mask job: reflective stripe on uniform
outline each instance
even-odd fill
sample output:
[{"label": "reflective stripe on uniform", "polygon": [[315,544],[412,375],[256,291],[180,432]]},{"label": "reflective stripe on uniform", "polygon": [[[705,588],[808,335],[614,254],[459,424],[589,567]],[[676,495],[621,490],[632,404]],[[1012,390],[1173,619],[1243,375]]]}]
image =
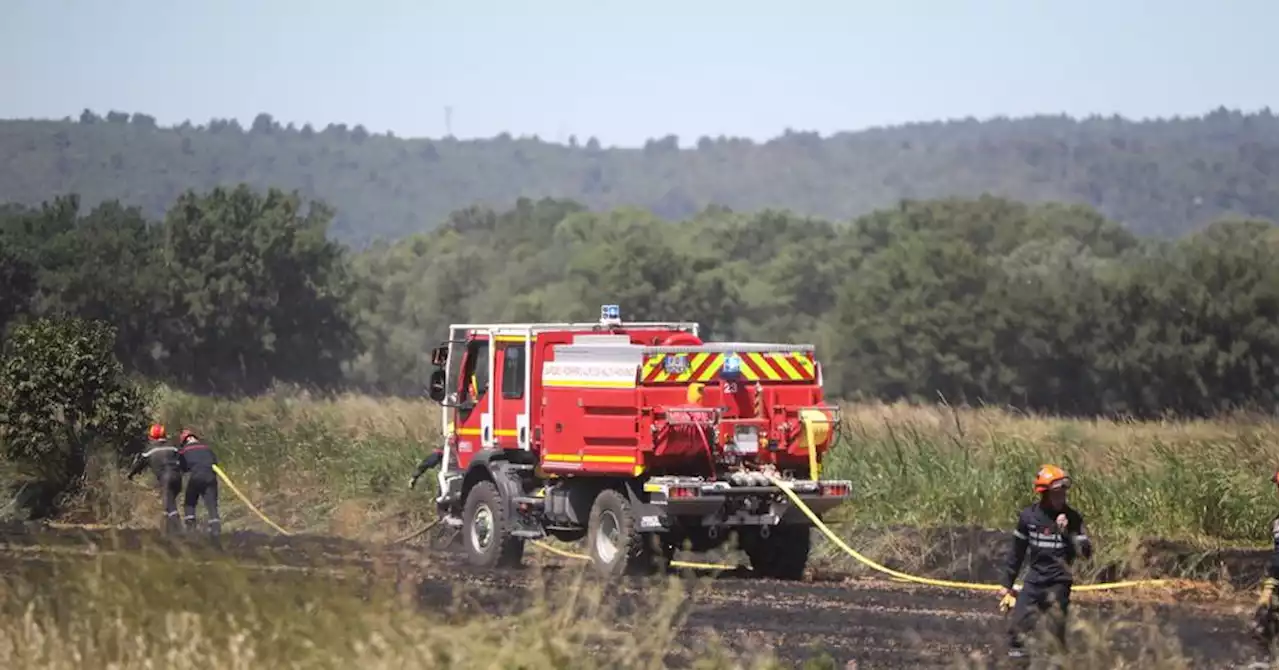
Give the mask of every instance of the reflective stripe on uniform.
[{"label": "reflective stripe on uniform", "polygon": [[1031,545],[1038,548],[1045,549],[1060,549],[1065,547],[1065,543],[1059,535],[1047,533],[1032,533],[1029,539]]}]

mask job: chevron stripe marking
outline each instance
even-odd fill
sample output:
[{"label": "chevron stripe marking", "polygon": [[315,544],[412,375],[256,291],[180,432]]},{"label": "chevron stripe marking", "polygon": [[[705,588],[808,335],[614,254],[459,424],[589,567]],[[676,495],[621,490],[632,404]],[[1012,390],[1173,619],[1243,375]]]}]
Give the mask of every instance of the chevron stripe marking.
[{"label": "chevron stripe marking", "polygon": [[770,381],[781,381],[782,377],[766,359],[762,353],[747,353],[747,356],[753,364],[759,374]]},{"label": "chevron stripe marking", "polygon": [[[778,381],[806,381],[815,379],[815,369],[813,361],[807,354],[799,352],[787,353],[772,352],[768,353],[746,352],[740,354],[742,377],[745,382]],[[702,382],[707,383],[715,381],[724,363],[726,354],[722,353],[699,352],[684,355],[688,357],[686,370],[675,374],[666,372],[665,361],[667,356],[676,354],[656,354],[649,357],[642,366],[641,376],[645,383],[653,384]]]},{"label": "chevron stripe marking", "polygon": [[724,354],[716,354],[709,360],[702,370],[699,371],[698,380],[702,382],[710,382],[715,379],[724,363]]},{"label": "chevron stripe marking", "polygon": [[806,375],[806,378],[812,379],[815,375],[815,369],[814,364],[810,356],[800,352],[796,352],[792,354],[793,361],[794,359],[804,371]]},{"label": "chevron stripe marking", "polygon": [[694,380],[703,381],[699,374],[712,354],[705,352],[701,352],[693,356],[689,361],[688,369],[678,377],[676,381],[683,382],[689,382]]},{"label": "chevron stripe marking", "polygon": [[792,366],[785,355],[778,353],[770,353],[769,358],[770,362],[780,371],[785,378],[792,380],[800,380],[805,378],[805,375]]},{"label": "chevron stripe marking", "polygon": [[656,354],[650,356],[644,364],[641,376],[644,382],[652,382],[656,381],[657,374],[662,369],[661,367],[664,355],[660,354]]}]

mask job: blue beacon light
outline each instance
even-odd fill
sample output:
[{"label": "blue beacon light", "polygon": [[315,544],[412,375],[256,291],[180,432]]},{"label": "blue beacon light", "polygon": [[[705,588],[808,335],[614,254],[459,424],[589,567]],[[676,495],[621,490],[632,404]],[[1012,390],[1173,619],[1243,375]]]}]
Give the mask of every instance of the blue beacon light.
[{"label": "blue beacon light", "polygon": [[735,353],[729,353],[725,359],[719,374],[720,378],[727,381],[737,381],[741,376],[741,358]]},{"label": "blue beacon light", "polygon": [[621,325],[620,306],[615,304],[601,305],[600,321],[602,325]]}]

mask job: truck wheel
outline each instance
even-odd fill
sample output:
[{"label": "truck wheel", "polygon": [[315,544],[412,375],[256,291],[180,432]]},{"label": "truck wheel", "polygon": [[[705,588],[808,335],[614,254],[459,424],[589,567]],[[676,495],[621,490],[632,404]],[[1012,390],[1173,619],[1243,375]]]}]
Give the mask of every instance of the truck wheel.
[{"label": "truck wheel", "polygon": [[480,567],[513,567],[519,565],[523,555],[524,543],[518,538],[511,537],[504,504],[497,488],[492,482],[484,481],[475,485],[468,493],[463,512],[462,536],[469,562]]},{"label": "truck wheel", "polygon": [[607,577],[650,573],[655,567],[649,547],[643,536],[636,531],[629,501],[624,494],[612,489],[604,489],[597,496],[593,504],[588,521],[587,540],[588,551],[595,569]]},{"label": "truck wheel", "polygon": [[806,525],[781,525],[772,527],[767,538],[761,536],[757,529],[743,537],[742,548],[749,558],[754,573],[761,577],[795,581],[802,580],[811,548],[810,528]]}]

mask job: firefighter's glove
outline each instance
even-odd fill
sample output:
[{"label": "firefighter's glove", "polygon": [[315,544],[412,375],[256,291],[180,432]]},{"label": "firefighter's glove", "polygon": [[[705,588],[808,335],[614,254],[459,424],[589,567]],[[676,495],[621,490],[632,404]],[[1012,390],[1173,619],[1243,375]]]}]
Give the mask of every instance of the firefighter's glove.
[{"label": "firefighter's glove", "polygon": [[1256,603],[1260,607],[1268,607],[1276,590],[1277,584],[1276,579],[1268,578],[1264,580],[1260,589]]},{"label": "firefighter's glove", "polygon": [[416,476],[411,477],[409,481],[409,489],[414,489],[418,480],[418,476],[414,475]]},{"label": "firefighter's glove", "polygon": [[1005,591],[1003,596],[1000,601],[999,605],[999,609],[1002,614],[1007,614],[1016,604],[1016,596],[1013,590],[1010,589]]}]

